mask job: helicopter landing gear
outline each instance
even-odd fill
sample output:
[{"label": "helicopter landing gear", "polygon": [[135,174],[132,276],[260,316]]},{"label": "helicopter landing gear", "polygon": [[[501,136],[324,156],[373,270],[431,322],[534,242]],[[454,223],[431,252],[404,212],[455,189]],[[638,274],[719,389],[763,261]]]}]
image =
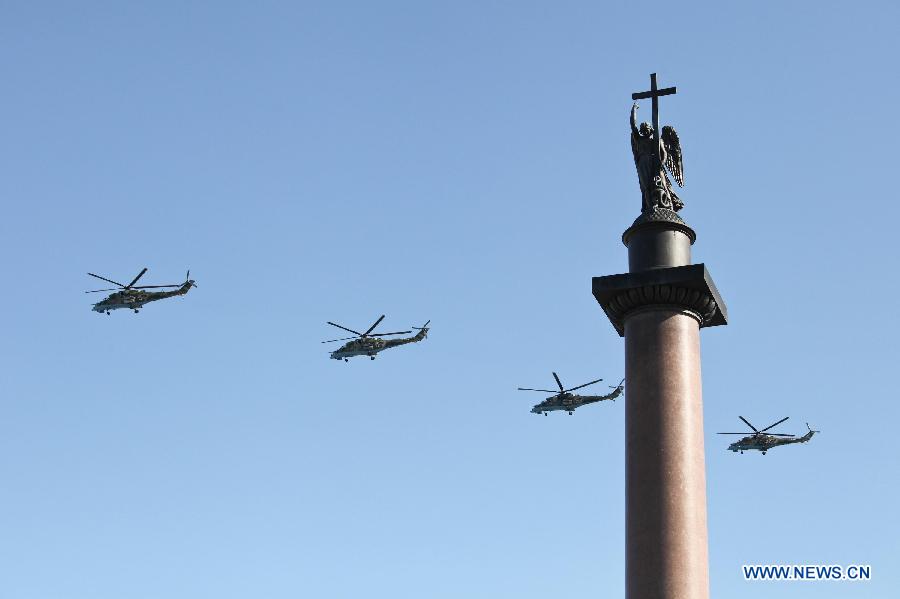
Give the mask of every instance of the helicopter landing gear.
[{"label": "helicopter landing gear", "polygon": [[348,358],[344,358],[345,363],[346,362],[349,362],[349,359]]},{"label": "helicopter landing gear", "polygon": [[546,416],[548,415],[547,412],[543,412],[543,415]]},{"label": "helicopter landing gear", "polygon": [[111,314],[111,312],[110,311],[106,311],[106,315],[110,316]]},{"label": "helicopter landing gear", "polygon": [[573,415],[573,411],[568,411],[568,413],[570,416]]},{"label": "helicopter landing gear", "polygon": [[766,455],[766,451],[762,451],[762,455]]},{"label": "helicopter landing gear", "polygon": [[139,311],[138,309],[134,309],[134,313],[136,314],[140,312]]},{"label": "helicopter landing gear", "polygon": [[370,360],[375,360],[375,356],[370,356]]},{"label": "helicopter landing gear", "polygon": [[740,451],[740,453],[742,456],[744,452],[742,451]]}]

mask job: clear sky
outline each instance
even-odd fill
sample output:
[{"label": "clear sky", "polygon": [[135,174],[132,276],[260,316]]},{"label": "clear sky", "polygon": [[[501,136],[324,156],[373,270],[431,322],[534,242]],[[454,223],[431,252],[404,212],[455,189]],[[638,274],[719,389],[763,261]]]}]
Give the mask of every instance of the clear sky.
[{"label": "clear sky", "polygon": [[[699,232],[693,258],[708,265],[728,306],[731,325],[702,332],[712,596],[719,597],[893,597],[900,586],[897,459],[897,166],[893,112],[900,103],[896,2],[661,3],[591,2],[259,2],[45,3],[0,3],[2,334],[0,338],[0,597],[6,599],[616,597],[624,591],[624,401],[539,418],[528,411],[543,396],[514,389],[552,385],[551,369],[572,386],[601,376],[614,385],[623,375],[623,345],[591,295],[591,277],[628,269],[621,233],[639,213],[640,197],[628,140],[630,93],[647,89],[650,71],[679,93],[662,100],[662,121],[678,128],[685,154],[684,218]],[[127,281],[146,265],[145,284],[180,283],[187,268],[200,286],[186,297],[148,305],[142,312],[91,313],[88,271]],[[384,312],[391,331],[433,320],[428,341],[348,363],[328,360],[329,320],[364,328]],[[753,563],[872,564],[870,583],[745,583],[739,567]],[[811,443],[758,454],[732,455],[719,431],[741,430],[740,414],[761,427],[790,415],[781,432],[823,431]]]}]

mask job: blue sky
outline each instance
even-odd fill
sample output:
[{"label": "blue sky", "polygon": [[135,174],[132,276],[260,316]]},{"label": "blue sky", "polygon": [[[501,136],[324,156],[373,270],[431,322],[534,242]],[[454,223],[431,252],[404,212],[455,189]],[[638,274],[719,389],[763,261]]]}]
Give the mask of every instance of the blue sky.
[{"label": "blue sky", "polygon": [[[312,3],[3,3],[0,7],[0,72],[3,76],[0,248],[4,279],[0,423],[0,596],[5,599],[239,597],[621,597],[624,587],[623,401],[546,418],[528,413],[540,396],[514,390],[552,384],[551,369],[572,385],[603,376],[612,385],[623,376],[623,346],[590,294],[591,277],[628,269],[620,234],[639,213],[640,197],[628,142],[630,93],[646,89],[650,71],[679,93],[662,101],[662,121],[678,128],[685,154],[684,218],[699,232],[693,258],[708,265],[728,306],[731,324],[702,332],[712,596],[721,597],[889,597],[898,586],[897,369],[895,142],[890,116],[900,99],[896,74],[898,8],[889,2],[661,3],[346,2]],[[200,286],[185,297],[106,317],[90,312],[89,271],[127,280],[146,265],[146,284],[179,283],[188,267]],[[390,330],[433,321],[428,341],[346,364],[327,359],[328,320],[363,328],[384,312]],[[739,570],[746,563],[872,564],[870,583],[747,583]],[[790,415],[781,431],[823,430],[810,444],[743,456],[724,451],[741,414],[760,427]]]}]

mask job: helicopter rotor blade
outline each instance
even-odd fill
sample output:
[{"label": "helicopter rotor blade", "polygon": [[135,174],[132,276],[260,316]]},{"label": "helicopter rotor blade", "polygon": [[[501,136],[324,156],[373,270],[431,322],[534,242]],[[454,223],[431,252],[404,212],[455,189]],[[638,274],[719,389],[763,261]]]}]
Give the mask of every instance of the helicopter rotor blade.
[{"label": "helicopter rotor blade", "polygon": [[518,388],[518,390],[523,391],[532,391],[543,392],[557,394],[559,392],[552,390],[536,389],[530,388]]},{"label": "helicopter rotor blade", "polygon": [[146,286],[130,287],[130,289],[141,289],[162,288],[174,288],[181,287],[181,285],[154,285],[152,286]]},{"label": "helicopter rotor blade", "polygon": [[777,422],[763,429],[759,432],[763,432],[768,430],[780,424],[789,419],[789,417],[785,417]]},{"label": "helicopter rotor blade", "polygon": [[356,339],[356,337],[347,337],[349,338],[345,338],[330,340],[320,342],[323,343],[328,343],[340,341],[343,341],[351,339]]},{"label": "helicopter rotor blade", "polygon": [[381,315],[378,319],[366,332],[362,334],[363,337],[368,336],[378,325],[385,317],[385,315]]},{"label": "helicopter rotor blade", "polygon": [[353,333],[358,336],[363,336],[363,334],[356,331],[335,323],[328,321],[327,324],[331,325],[336,327],[347,331]]},{"label": "helicopter rotor blade", "polygon": [[746,424],[755,432],[761,432],[742,416],[738,417]]},{"label": "helicopter rotor blade", "polygon": [[558,373],[552,372],[553,375],[559,387],[559,389],[560,393],[566,392],[565,391],[565,390],[557,374]]},{"label": "helicopter rotor blade", "polygon": [[413,332],[411,331],[399,331],[401,332],[381,333],[372,333],[366,336],[375,337],[381,337],[385,336],[394,335],[407,334]]},{"label": "helicopter rotor blade", "polygon": [[796,437],[792,434],[766,433],[757,433],[735,432],[720,432],[715,434],[732,435],[755,436],[764,435],[778,437]]},{"label": "helicopter rotor blade", "polygon": [[145,267],[131,282],[130,284],[125,287],[127,288],[132,288],[135,283],[147,272],[148,268]]},{"label": "helicopter rotor blade", "polygon": [[594,384],[603,380],[604,379],[597,379],[597,380],[569,389],[562,391],[565,392],[569,392]]},{"label": "helicopter rotor blade", "polygon": [[122,288],[113,288],[111,289],[103,289],[99,290],[85,291],[85,293],[107,292],[110,291],[118,291]]},{"label": "helicopter rotor blade", "polygon": [[102,277],[93,273],[86,273],[89,275],[107,282],[118,285],[121,288],[125,288],[125,285],[104,277]]},{"label": "helicopter rotor blade", "polygon": [[421,330],[427,329],[429,324],[430,324],[430,320],[429,320],[421,327],[417,327],[415,326],[411,327],[412,329]]}]

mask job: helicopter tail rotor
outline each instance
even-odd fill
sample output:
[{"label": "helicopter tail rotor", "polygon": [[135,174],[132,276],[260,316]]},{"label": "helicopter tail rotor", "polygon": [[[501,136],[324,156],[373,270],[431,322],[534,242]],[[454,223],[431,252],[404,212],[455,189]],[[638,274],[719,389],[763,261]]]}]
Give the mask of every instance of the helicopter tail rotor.
[{"label": "helicopter tail rotor", "polygon": [[421,334],[423,338],[427,338],[427,334],[429,329],[430,320],[429,320],[421,327],[410,327],[412,328],[420,331],[420,335]]},{"label": "helicopter tail rotor", "polygon": [[805,443],[811,440],[814,435],[821,431],[814,430],[810,427],[808,423],[806,423],[807,428],[808,432],[801,437],[797,438],[795,442]]},{"label": "helicopter tail rotor", "polygon": [[624,377],[617,386],[610,386],[608,387],[614,390],[612,397],[610,398],[615,402],[616,397],[622,393],[624,389]]}]

